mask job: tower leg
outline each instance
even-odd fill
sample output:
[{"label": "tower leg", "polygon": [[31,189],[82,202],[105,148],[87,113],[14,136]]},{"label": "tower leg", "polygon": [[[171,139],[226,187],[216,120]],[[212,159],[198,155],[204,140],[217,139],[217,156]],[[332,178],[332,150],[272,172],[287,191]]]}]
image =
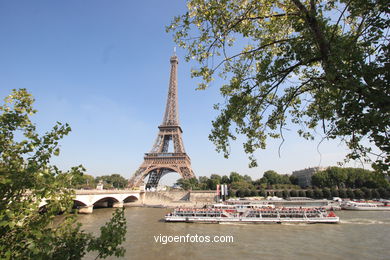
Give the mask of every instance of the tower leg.
[{"label": "tower leg", "polygon": [[155,188],[157,188],[160,178],[161,179],[163,171],[163,169],[158,169],[153,171],[149,174],[149,178],[148,181],[146,185],[146,189]]}]

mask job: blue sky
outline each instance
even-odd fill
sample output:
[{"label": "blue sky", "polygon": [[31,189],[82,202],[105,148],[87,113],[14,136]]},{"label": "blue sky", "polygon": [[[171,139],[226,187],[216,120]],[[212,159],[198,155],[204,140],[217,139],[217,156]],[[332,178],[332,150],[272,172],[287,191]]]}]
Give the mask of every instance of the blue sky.
[{"label": "blue sky", "polygon": [[[48,131],[57,121],[70,123],[72,133],[62,141],[60,156],[52,161],[64,169],[82,163],[87,169],[87,173],[96,176],[105,174],[118,173],[128,178],[136,171],[143,159],[143,154],[151,149],[158,130],[157,126],[161,123],[165,106],[170,70],[169,58],[172,54],[174,45],[171,34],[165,33],[165,26],[170,24],[171,18],[186,11],[185,0],[160,1],[156,0],[134,1],[117,0],[19,1],[1,0],[0,8],[0,98],[5,97],[13,88],[26,88],[34,95],[38,112],[33,119],[41,132]],[[250,169],[241,145],[240,139],[232,145],[231,156],[228,160],[216,152],[208,137],[216,112],[212,110],[212,105],[222,100],[218,93],[219,81],[215,82],[207,91],[196,91],[197,79],[190,79],[190,69],[197,65],[184,62],[184,52],[178,48],[177,53],[180,59],[178,77],[180,118],[186,150],[192,160],[193,168],[198,177],[214,173],[227,174],[234,171],[249,175],[256,179],[261,177],[264,171],[272,169],[282,173],[290,173],[294,170],[315,166],[329,166],[343,160],[346,149],[339,141],[323,142],[317,151],[318,140],[311,142],[301,139],[293,132],[287,132],[280,159],[278,155],[279,141],[270,141],[267,149],[257,153],[259,167]],[[179,175],[172,173],[163,179],[163,183],[172,183]]]}]

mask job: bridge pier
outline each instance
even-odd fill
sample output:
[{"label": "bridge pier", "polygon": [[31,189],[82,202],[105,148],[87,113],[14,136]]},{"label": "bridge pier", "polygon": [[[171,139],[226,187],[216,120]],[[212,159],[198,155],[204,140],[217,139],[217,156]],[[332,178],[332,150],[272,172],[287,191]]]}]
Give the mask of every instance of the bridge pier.
[{"label": "bridge pier", "polygon": [[116,202],[113,204],[113,208],[122,208],[124,205],[124,203],[122,202]]},{"label": "bridge pier", "polygon": [[83,214],[89,214],[93,213],[93,205],[89,206],[83,206],[79,208],[78,213]]}]

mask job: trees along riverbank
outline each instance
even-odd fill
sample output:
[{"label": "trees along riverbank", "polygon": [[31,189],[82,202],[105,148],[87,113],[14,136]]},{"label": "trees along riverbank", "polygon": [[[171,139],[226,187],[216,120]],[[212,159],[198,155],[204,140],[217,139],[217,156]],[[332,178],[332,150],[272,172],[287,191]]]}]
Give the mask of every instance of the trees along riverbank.
[{"label": "trees along riverbank", "polygon": [[119,174],[115,174],[99,176],[95,177],[91,175],[85,174],[84,174],[72,180],[71,185],[73,188],[78,189],[95,189],[97,185],[101,182],[103,184],[103,188],[106,189],[123,189],[127,187],[128,181],[128,180]]},{"label": "trees along riverbank", "polygon": [[376,172],[357,168],[347,168],[331,167],[312,176],[312,186],[303,188],[297,185],[297,180],[293,175],[281,174],[271,170],[264,172],[263,177],[254,181],[250,176],[232,172],[229,176],[225,175],[212,174],[210,177],[202,176],[198,178],[186,179],[179,179],[176,184],[186,190],[216,190],[217,184],[227,184],[230,192],[230,196],[236,197],[259,196],[265,196],[274,195],[280,197],[308,197],[317,199],[337,197],[355,199],[390,199],[390,186],[389,182],[383,175]]}]

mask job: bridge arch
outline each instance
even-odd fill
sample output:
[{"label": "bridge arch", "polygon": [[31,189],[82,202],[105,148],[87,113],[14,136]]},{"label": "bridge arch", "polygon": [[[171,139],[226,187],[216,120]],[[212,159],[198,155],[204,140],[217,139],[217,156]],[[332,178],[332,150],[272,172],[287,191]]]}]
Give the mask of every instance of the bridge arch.
[{"label": "bridge arch", "polygon": [[123,203],[128,203],[137,202],[139,200],[136,196],[132,195],[131,195],[127,197],[123,200]]},{"label": "bridge arch", "polygon": [[107,196],[99,199],[92,203],[93,207],[96,208],[105,208],[109,207],[110,208],[114,206],[114,204],[121,202],[117,199],[117,198],[109,196]]},{"label": "bridge arch", "polygon": [[73,202],[74,202],[74,206],[78,207],[81,206],[87,206],[87,203],[84,202],[80,200],[74,199]]}]

